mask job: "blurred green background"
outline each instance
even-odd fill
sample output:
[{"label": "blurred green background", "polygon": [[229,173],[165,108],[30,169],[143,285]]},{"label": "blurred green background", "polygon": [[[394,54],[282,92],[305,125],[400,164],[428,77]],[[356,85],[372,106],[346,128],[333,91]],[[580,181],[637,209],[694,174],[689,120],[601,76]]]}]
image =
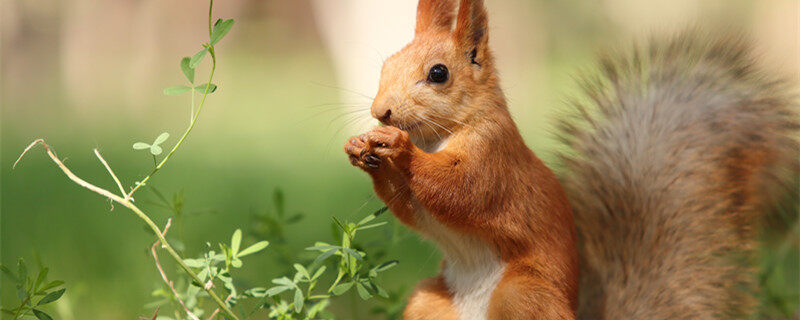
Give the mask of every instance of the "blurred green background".
[{"label": "blurred green background", "polygon": [[[2,89],[0,182],[1,186],[0,262],[13,265],[19,256],[34,264],[37,255],[51,269],[50,276],[67,281],[67,295],[49,310],[60,319],[130,319],[153,312],[143,306],[153,300],[149,293],[160,286],[160,279],[147,252],[154,238],[130,212],[69,182],[39,148],[35,150],[12,172],[11,164],[28,143],[43,137],[74,172],[99,186],[114,188],[113,182],[91,152],[98,147],[127,187],[148,173],[153,163],[147,154],[130,149],[133,142],[151,140],[165,130],[173,135],[165,145],[170,147],[188,123],[188,97],[163,97],[161,88],[184,83],[178,65],[180,57],[195,53],[205,36],[205,1],[105,0],[2,0]],[[368,176],[351,167],[340,149],[347,137],[372,125],[366,113],[347,114],[349,108],[370,106],[364,95],[373,96],[381,60],[400,47],[411,37],[415,1],[348,0],[339,2],[302,0],[288,1],[218,1],[215,16],[237,19],[233,30],[218,46],[217,81],[221,88],[211,96],[191,137],[150,184],[167,195],[183,190],[187,212],[181,237],[188,253],[200,253],[207,241],[224,243],[236,228],[243,228],[248,244],[258,239],[252,216],[270,209],[272,191],[279,187],[285,193],[288,211],[305,213],[305,219],[287,229],[290,251],[300,251],[318,240],[331,241],[330,216],[356,220],[382,205],[373,196]],[[615,47],[652,32],[667,33],[691,24],[739,28],[754,35],[765,64],[795,77],[798,73],[798,3],[794,0],[752,0],[668,1],[606,0],[602,1],[554,0],[511,1],[487,0],[492,28],[491,35],[511,108],[530,146],[550,164],[555,146],[551,137],[552,120],[574,88],[572,76],[591,69],[593,55],[602,48]],[[775,316],[796,313],[798,294],[797,234],[762,249],[764,262],[778,261],[764,279],[765,314]],[[433,246],[402,227],[389,226],[398,230],[387,253],[401,264],[386,274],[385,285],[398,291],[436,273],[440,259]],[[259,287],[284,271],[268,251],[248,259],[240,277]],[[156,196],[144,187],[136,199],[162,225],[171,213],[148,203]],[[333,309],[344,319],[370,317],[341,298]],[[0,300],[4,306],[17,300],[12,286],[3,285]],[[363,233],[367,239],[385,237],[383,230]],[[198,79],[205,78],[206,65],[199,67]],[[380,218],[395,224],[389,215]]]}]

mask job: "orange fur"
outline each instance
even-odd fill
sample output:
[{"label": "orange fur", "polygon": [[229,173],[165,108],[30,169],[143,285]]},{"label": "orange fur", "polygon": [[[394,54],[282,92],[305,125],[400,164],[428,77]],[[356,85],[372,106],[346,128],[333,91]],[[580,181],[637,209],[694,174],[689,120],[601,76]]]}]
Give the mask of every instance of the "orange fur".
[{"label": "orange fur", "polygon": [[434,320],[459,320],[457,313],[452,303],[452,297],[449,292],[444,281],[441,277],[425,279],[419,284],[410,298],[403,315],[405,319]]},{"label": "orange fur", "polygon": [[[499,319],[569,319],[575,316],[578,274],[575,231],[572,213],[564,192],[555,176],[525,144],[507,109],[488,45],[487,15],[481,0],[461,0],[455,31],[451,31],[453,2],[444,0],[419,0],[416,37],[410,44],[387,60],[383,67],[379,91],[372,105],[372,114],[387,125],[349,140],[344,149],[353,163],[371,175],[377,194],[402,222],[439,242],[445,252],[445,268],[472,270],[469,264],[470,252],[449,249],[437,228],[441,224],[452,237],[474,241],[476,253],[483,245],[501,262],[502,277],[491,289],[491,298],[482,318]],[[447,319],[458,313],[455,295],[467,295],[471,292],[458,292],[454,286],[460,279],[446,278],[444,274],[424,282],[411,297],[405,315],[405,319]],[[448,68],[450,76],[445,83],[433,83],[427,80],[428,69],[441,63]],[[470,315],[460,314],[462,320]]]}]

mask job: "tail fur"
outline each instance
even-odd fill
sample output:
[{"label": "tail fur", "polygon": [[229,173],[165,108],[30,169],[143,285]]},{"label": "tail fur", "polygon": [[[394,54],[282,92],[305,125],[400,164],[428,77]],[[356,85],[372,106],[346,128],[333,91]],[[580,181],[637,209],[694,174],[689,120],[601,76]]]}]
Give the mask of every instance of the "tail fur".
[{"label": "tail fur", "polygon": [[751,254],[756,244],[758,222],[770,203],[797,185],[798,131],[797,103],[789,83],[768,75],[754,66],[748,42],[735,37],[712,38],[689,32],[666,41],[652,41],[646,46],[638,46],[629,54],[611,54],[601,59],[602,76],[588,79],[583,84],[586,100],[575,104],[575,116],[563,120],[560,132],[568,150],[562,154],[564,172],[561,176],[574,209],[580,242],[581,268],[580,317],[587,319],[727,319],[748,317],[754,309],[754,281]]}]

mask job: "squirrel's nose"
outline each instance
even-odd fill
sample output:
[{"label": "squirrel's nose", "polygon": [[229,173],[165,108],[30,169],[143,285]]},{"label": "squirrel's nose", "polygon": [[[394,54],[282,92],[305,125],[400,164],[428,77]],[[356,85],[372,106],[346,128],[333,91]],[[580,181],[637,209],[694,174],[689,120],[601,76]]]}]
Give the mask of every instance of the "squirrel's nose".
[{"label": "squirrel's nose", "polygon": [[387,109],[384,113],[384,114],[378,117],[378,120],[383,123],[385,123],[390,119],[391,115],[391,109]]}]

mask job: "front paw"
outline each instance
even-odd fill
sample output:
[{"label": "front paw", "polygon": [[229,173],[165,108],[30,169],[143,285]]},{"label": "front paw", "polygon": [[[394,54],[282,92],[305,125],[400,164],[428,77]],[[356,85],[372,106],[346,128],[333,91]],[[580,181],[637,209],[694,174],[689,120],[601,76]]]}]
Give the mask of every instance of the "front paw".
[{"label": "front paw", "polygon": [[351,164],[366,170],[369,169],[377,169],[380,167],[381,159],[374,153],[370,151],[368,139],[366,134],[361,135],[350,138],[345,145],[345,152],[348,154]]},{"label": "front paw", "polygon": [[387,126],[375,128],[366,134],[367,142],[369,147],[376,155],[382,159],[389,159],[396,165],[402,166],[402,162],[407,162],[411,150],[413,145],[407,132],[395,127]]},{"label": "front paw", "polygon": [[402,168],[408,161],[412,144],[411,143],[407,132],[394,127],[378,127],[367,133],[349,139],[345,146],[345,152],[347,153],[352,164],[366,170],[374,170],[391,163],[398,167]]}]

